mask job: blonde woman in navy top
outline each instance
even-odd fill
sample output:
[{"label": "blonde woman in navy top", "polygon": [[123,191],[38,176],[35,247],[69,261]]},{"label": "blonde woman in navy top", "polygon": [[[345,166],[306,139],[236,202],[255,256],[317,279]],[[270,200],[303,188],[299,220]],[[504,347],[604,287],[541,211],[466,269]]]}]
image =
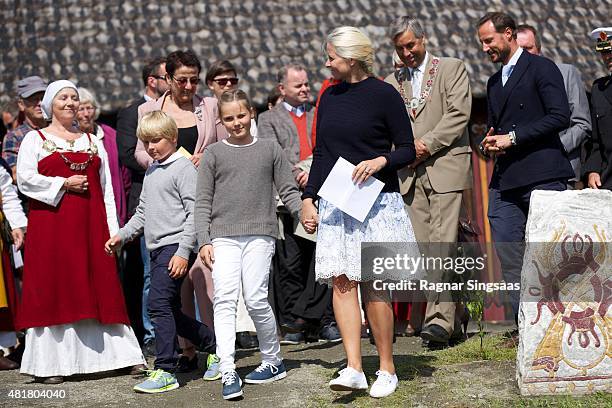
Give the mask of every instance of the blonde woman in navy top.
[{"label": "blonde woman in navy top", "polygon": [[[404,209],[404,204],[399,189],[397,170],[413,162],[415,154],[411,125],[401,97],[393,87],[374,77],[372,70],[374,52],[370,39],[360,30],[353,27],[340,27],[330,33],[324,45],[328,59],[326,65],[334,78],[342,82],[327,89],[321,97],[317,120],[317,143],[309,180],[303,196],[302,221],[307,232],[314,231],[313,223],[318,221],[318,231],[316,255],[316,279],[333,285],[333,306],[347,356],[347,365],[330,384],[331,390],[359,390],[368,388],[361,361],[361,316],[357,290],[360,286],[370,327],[373,332],[380,360],[377,378],[370,390],[371,397],[384,397],[394,392],[398,382],[393,361],[392,341],[393,337],[393,314],[388,292],[374,290],[373,279],[386,280],[394,277],[361,272],[360,251],[361,242],[415,242],[414,232]],[[385,184],[363,224],[322,199],[318,199],[318,211],[314,204],[318,191],[340,156],[356,166],[353,175],[353,182],[361,183],[374,176]]]}]

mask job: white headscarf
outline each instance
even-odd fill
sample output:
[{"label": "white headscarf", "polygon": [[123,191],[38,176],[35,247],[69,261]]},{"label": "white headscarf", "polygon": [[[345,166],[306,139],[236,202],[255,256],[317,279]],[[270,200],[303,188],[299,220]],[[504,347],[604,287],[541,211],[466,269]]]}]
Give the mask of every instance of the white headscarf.
[{"label": "white headscarf", "polygon": [[52,102],[55,97],[62,89],[67,88],[72,88],[78,92],[77,88],[71,81],[65,80],[59,80],[51,83],[47,86],[46,90],[41,103],[41,108],[43,113],[43,117],[47,120],[51,120],[52,116]]}]

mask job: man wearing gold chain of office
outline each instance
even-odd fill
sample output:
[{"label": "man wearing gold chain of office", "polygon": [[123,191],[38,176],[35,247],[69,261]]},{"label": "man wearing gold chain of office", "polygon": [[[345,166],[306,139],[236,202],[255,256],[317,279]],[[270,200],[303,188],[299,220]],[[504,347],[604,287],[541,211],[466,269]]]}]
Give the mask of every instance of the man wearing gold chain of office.
[{"label": "man wearing gold chain of office", "polygon": [[[462,201],[462,192],[472,186],[470,146],[467,125],[470,117],[472,100],[468,75],[464,63],[458,59],[434,56],[426,50],[427,40],[421,24],[410,16],[398,17],[391,25],[389,35],[404,66],[397,74],[389,75],[385,80],[397,88],[404,100],[411,120],[417,155],[415,163],[399,171],[400,188],[419,243],[453,243],[457,242],[458,222]],[[421,336],[430,347],[445,347],[451,338],[462,335],[459,324],[463,310],[458,310],[455,303],[434,294],[429,296]],[[449,277],[440,275],[435,271],[427,271],[430,278],[440,281]],[[448,245],[441,251],[452,251],[452,245]]]}]

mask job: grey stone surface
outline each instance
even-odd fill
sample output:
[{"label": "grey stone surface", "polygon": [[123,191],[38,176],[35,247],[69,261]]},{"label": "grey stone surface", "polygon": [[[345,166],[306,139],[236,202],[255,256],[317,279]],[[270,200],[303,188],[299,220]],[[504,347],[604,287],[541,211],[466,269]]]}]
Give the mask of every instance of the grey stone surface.
[{"label": "grey stone surface", "polygon": [[273,86],[276,71],[282,64],[294,60],[306,65],[311,73],[314,92],[328,75],[320,46],[326,34],[339,25],[354,25],[364,28],[376,45],[376,72],[382,77],[390,72],[392,47],[386,36],[387,25],[397,15],[409,13],[421,19],[429,36],[430,50],[439,55],[465,59],[475,95],[483,97],[486,91],[486,80],[496,69],[480,50],[474,27],[475,21],[487,11],[497,9],[511,12],[518,21],[536,25],[541,30],[545,54],[558,61],[575,64],[589,87],[592,80],[605,74],[587,34],[596,26],[609,25],[611,13],[604,3],[592,0],[516,1],[509,10],[507,2],[476,0],[454,1],[432,0],[411,3],[394,0],[360,0],[291,2],[254,0],[184,0],[180,1],[110,0],[4,0],[0,9],[0,103],[10,98],[17,78],[37,74],[49,80],[67,78],[93,90],[105,111],[115,110],[129,102],[141,92],[140,70],[144,60],[179,49],[193,48],[206,69],[216,59],[228,58],[239,67],[242,87],[248,90],[256,103],[262,103]]},{"label": "grey stone surface", "polygon": [[517,376],[519,388],[523,395],[562,394],[572,395],[599,392],[612,392],[612,294],[612,246],[609,241],[612,231],[612,191],[587,189],[580,191],[537,191],[532,194],[527,229],[527,244],[522,273],[522,292],[519,320],[520,339],[517,356]]}]

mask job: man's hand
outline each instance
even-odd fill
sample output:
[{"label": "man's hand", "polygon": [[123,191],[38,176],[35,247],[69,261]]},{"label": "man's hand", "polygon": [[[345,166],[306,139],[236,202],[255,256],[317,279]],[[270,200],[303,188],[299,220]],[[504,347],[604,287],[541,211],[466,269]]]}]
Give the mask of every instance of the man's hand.
[{"label": "man's hand", "polygon": [[188,260],[177,255],[174,255],[171,259],[168,266],[169,276],[173,279],[177,279],[183,277],[187,272]]},{"label": "man's hand", "polygon": [[487,133],[487,134],[481,143],[486,153],[493,156],[498,155],[504,154],[506,149],[512,146],[512,143],[509,134],[497,135],[494,134],[494,129],[492,126]]},{"label": "man's hand", "polygon": [[430,153],[426,145],[423,141],[419,139],[415,139],[414,141],[416,153],[416,159],[421,162],[425,160],[426,158],[430,156]]},{"label": "man's hand", "polygon": [[305,171],[301,171],[296,177],[296,181],[300,189],[304,189],[308,181],[309,173]]},{"label": "man's hand", "polygon": [[587,184],[589,188],[595,189],[599,189],[600,186],[601,188],[601,179],[599,174],[594,172],[592,172],[588,174],[588,179]]}]

